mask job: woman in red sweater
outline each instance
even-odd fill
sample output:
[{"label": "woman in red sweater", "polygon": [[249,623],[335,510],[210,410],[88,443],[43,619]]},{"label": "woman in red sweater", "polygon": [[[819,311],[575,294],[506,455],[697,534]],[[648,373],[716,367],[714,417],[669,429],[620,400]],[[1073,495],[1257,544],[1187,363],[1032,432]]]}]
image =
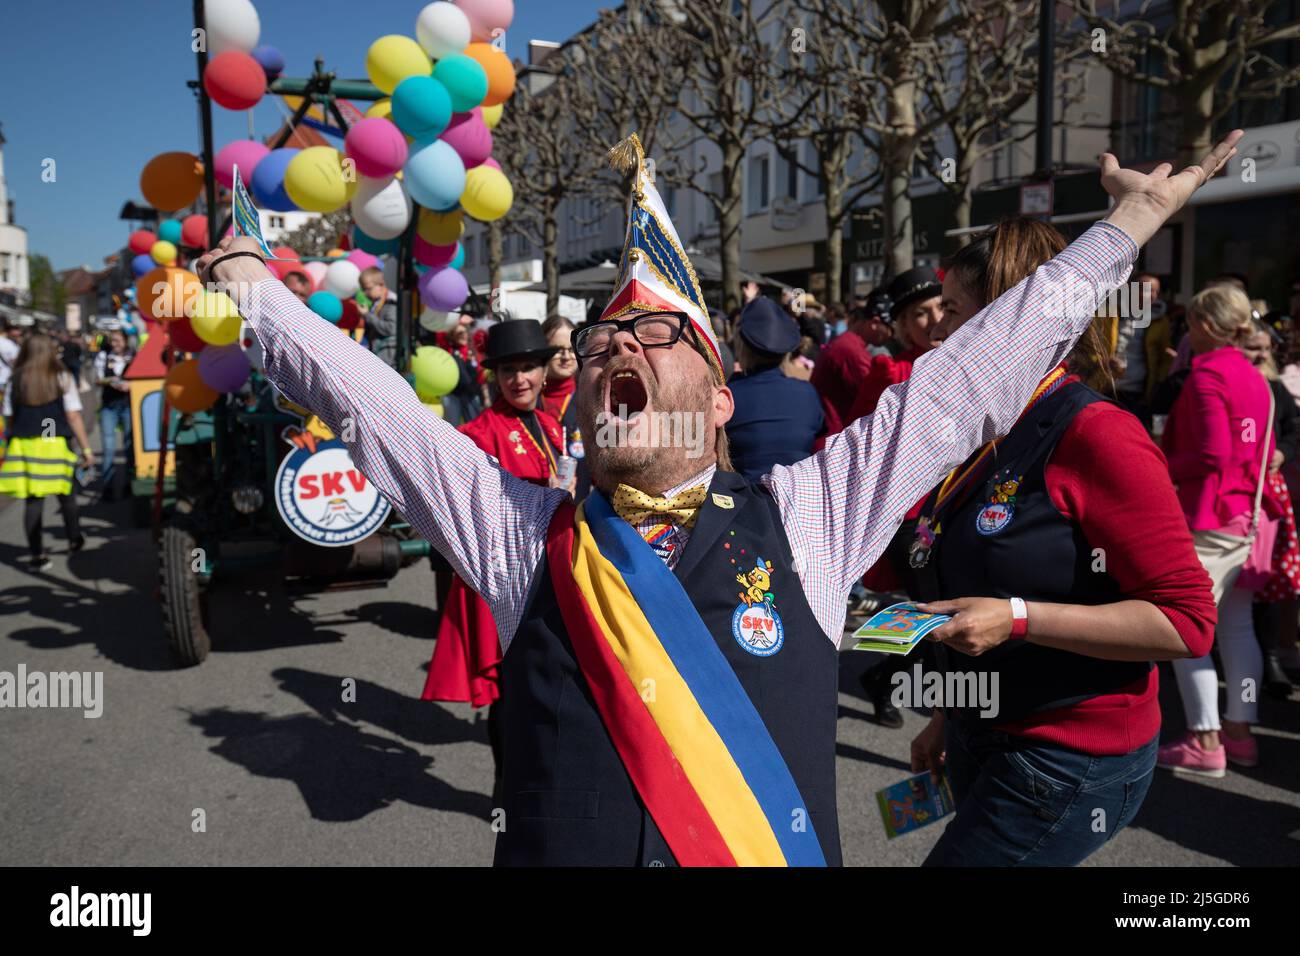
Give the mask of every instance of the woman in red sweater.
[{"label": "woman in red sweater", "polygon": [[[926,861],[926,865],[1075,865],[1134,819],[1153,777],[1160,723],[1156,661],[1204,655],[1212,642],[1215,616],[1209,578],[1199,563],[1163,458],[1136,418],[1082,383],[1063,363],[1045,377],[1015,427],[958,467],[925,502],[910,554],[912,592],[929,601],[924,607],[954,618],[931,633],[943,677],[943,703],[912,745],[913,770],[948,771],[957,813]],[[963,348],[960,326],[986,304],[1024,279],[1067,244],[1056,230],[1036,220],[1007,219],[961,249],[944,278],[943,348]],[[1078,349],[1098,349],[1099,338],[1088,335]]]}]

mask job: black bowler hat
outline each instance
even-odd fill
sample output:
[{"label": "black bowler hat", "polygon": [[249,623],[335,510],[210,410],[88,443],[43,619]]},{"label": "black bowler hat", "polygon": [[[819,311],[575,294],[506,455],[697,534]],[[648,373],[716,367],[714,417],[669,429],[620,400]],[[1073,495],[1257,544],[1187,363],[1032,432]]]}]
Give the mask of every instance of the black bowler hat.
[{"label": "black bowler hat", "polygon": [[539,322],[534,319],[503,320],[489,327],[487,334],[486,353],[481,361],[482,366],[490,369],[501,363],[529,358],[544,364],[558,352],[558,348],[550,345]]},{"label": "black bowler hat", "polygon": [[907,306],[915,302],[942,295],[942,283],[933,269],[925,266],[918,266],[903,272],[893,279],[886,290],[891,301],[891,318],[896,319]]},{"label": "black bowler hat", "polygon": [[771,299],[760,296],[746,304],[740,315],[738,328],[741,338],[751,347],[762,352],[778,355],[789,353],[799,345],[801,333],[794,321]]}]

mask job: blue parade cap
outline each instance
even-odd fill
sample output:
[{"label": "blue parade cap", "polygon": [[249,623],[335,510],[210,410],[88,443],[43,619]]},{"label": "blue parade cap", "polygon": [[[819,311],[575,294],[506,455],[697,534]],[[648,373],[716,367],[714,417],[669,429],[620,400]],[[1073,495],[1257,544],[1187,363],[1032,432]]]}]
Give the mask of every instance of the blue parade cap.
[{"label": "blue parade cap", "polygon": [[767,297],[759,296],[747,303],[741,312],[738,329],[743,340],[754,349],[771,354],[785,354],[794,350],[800,342],[800,331],[794,320],[784,312],[780,306]]}]

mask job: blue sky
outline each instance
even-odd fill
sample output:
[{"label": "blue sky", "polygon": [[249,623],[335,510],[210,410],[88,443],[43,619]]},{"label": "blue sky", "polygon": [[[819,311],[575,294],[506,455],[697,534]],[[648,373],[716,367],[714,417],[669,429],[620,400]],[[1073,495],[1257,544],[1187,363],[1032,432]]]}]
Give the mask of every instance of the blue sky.
[{"label": "blue sky", "polygon": [[[57,270],[87,263],[95,267],[124,243],[130,226],[116,218],[125,200],[140,200],[138,181],[141,168],[154,154],[174,150],[200,151],[198,109],[186,82],[196,76],[195,57],[190,48],[191,4],[188,0],[48,0],[0,4],[0,121],[3,125],[5,172],[17,224],[28,229],[30,252],[48,255]],[[414,36],[414,20],[425,3],[417,0],[254,0],[261,20],[261,42],[278,47],[286,57],[286,75],[307,75],[317,54],[341,77],[364,78],[365,51],[373,40],[390,32]],[[617,6],[616,0],[515,0],[515,18],[506,35],[508,55],[525,59],[528,39],[562,40],[593,21],[599,8]],[[247,115],[214,107],[215,148],[248,134]],[[274,132],[281,114],[268,98],[252,111],[258,137]],[[47,157],[56,160],[56,182],[41,182],[42,163]]]}]

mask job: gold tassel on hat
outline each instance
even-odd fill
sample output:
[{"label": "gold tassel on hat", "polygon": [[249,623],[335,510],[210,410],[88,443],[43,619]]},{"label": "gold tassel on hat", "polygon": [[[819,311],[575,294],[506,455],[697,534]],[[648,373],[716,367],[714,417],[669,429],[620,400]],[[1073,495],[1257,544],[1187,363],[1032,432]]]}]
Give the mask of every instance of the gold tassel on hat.
[{"label": "gold tassel on hat", "polygon": [[634,174],[639,170],[645,170],[649,181],[654,182],[645,165],[644,151],[638,135],[634,132],[609,150],[607,157],[610,166],[617,171],[626,174]]}]

